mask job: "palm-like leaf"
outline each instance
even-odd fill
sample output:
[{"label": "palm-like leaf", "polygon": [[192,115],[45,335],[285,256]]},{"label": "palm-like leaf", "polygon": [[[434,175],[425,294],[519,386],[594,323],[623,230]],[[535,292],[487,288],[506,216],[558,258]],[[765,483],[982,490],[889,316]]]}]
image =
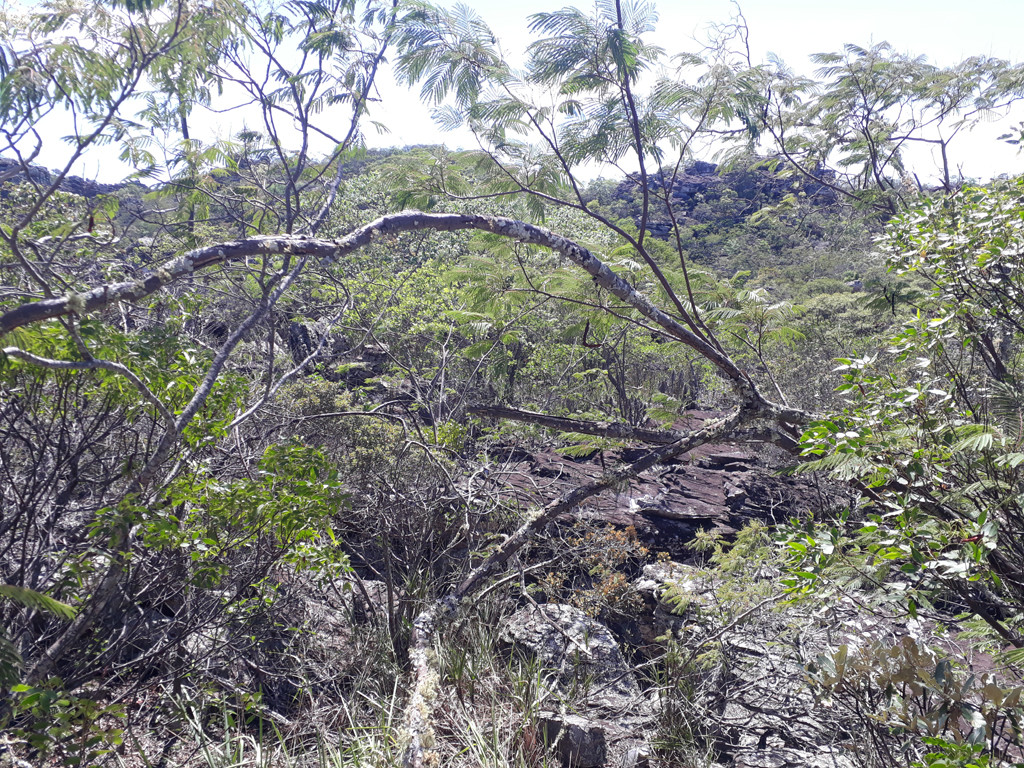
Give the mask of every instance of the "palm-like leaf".
[{"label": "palm-like leaf", "polygon": [[[27,608],[42,611],[67,620],[73,618],[76,612],[73,607],[34,590],[9,584],[0,584],[0,597],[5,597]],[[15,646],[2,630],[0,630],[0,688],[8,687],[19,680],[19,671],[22,664],[22,659]]]}]

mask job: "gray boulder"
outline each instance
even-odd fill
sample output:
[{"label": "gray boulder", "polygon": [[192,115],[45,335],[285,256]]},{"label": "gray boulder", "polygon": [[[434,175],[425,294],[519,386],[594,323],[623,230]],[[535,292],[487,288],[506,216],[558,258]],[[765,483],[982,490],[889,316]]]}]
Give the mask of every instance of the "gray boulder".
[{"label": "gray boulder", "polygon": [[583,700],[588,708],[605,710],[611,713],[630,710],[641,697],[639,686],[612,633],[602,624],[579,609],[569,605],[549,604],[522,609],[511,617],[503,630],[502,638],[518,652],[536,657],[543,665],[554,673],[553,682],[560,696]]},{"label": "gray boulder", "polygon": [[548,670],[548,696],[558,706],[540,714],[540,735],[569,768],[599,768],[603,766],[641,768],[650,751],[644,736],[653,722],[653,709],[640,688],[613,635],[604,625],[573,606],[549,604],[524,608],[512,616],[503,629],[502,639],[517,653],[535,658]]}]

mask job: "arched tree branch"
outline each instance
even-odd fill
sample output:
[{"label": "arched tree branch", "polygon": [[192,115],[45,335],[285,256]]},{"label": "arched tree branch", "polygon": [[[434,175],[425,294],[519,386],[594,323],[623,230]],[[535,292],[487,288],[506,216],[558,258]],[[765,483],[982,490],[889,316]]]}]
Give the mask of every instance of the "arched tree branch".
[{"label": "arched tree branch", "polygon": [[413,210],[383,216],[335,241],[294,235],[265,236],[241,239],[196,249],[168,262],[139,280],[102,285],[87,291],[24,304],[0,315],[0,337],[19,327],[53,318],[98,311],[122,301],[135,301],[211,267],[256,257],[297,256],[318,258],[325,262],[334,261],[367,245],[376,238],[421,230],[442,231],[477,230],[511,238],[523,243],[542,246],[558,252],[591,275],[596,284],[630,306],[673,338],[692,348],[711,362],[722,376],[730,382],[746,408],[756,410],[759,415],[791,423],[802,423],[808,420],[807,413],[770,402],[761,394],[749,376],[726,354],[654,304],[586,248],[569,239],[538,226],[510,218],[472,214],[429,214]]}]

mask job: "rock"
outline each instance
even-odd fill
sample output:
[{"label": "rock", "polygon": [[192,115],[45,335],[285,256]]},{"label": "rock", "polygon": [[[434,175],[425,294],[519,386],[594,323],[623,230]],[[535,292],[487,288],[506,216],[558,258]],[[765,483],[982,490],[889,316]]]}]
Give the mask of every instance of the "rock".
[{"label": "rock", "polygon": [[[853,768],[853,761],[838,743],[853,727],[838,710],[820,707],[807,683],[806,664],[835,641],[849,642],[849,638],[828,626],[832,622],[844,627],[857,613],[840,600],[834,610],[840,614],[829,619],[796,608],[784,616],[767,610],[748,621],[731,623],[723,627],[715,595],[718,578],[713,572],[670,561],[648,565],[634,584],[649,612],[640,622],[651,627],[651,634],[686,629],[675,636],[690,648],[699,648],[702,642],[710,640],[729,661],[722,676],[704,679],[701,697],[690,704],[706,711],[709,733],[719,760],[728,768]],[[669,611],[679,606],[666,605],[664,595],[667,585],[690,602],[681,617]]]},{"label": "rock", "polygon": [[547,684],[564,709],[558,713],[548,713],[542,716],[542,733],[569,767],[614,766],[618,768],[643,768],[644,762],[624,762],[631,750],[637,756],[651,753],[644,736],[654,721],[653,708],[641,691],[631,668],[626,662],[613,635],[604,625],[572,606],[548,604],[524,608],[509,618],[502,632],[502,639],[516,652],[536,657],[550,672]]},{"label": "rock", "polygon": [[[670,461],[634,479],[616,493],[606,493],[586,500],[575,514],[587,520],[622,527],[633,526],[643,544],[681,559],[687,556],[686,546],[701,529],[731,535],[752,519],[777,523],[798,515],[799,511],[821,505],[817,489],[802,477],[779,476],[774,470],[781,459],[772,457],[764,446],[756,452],[743,445],[722,443],[703,446],[686,455]],[[508,448],[508,458],[490,473],[488,480],[502,497],[524,508],[542,505],[570,490],[600,478],[607,466],[636,459],[645,451],[641,449],[627,449],[576,461],[550,450],[531,453]],[[716,414],[694,410],[677,429],[696,428]]]},{"label": "rock", "polygon": [[7,158],[0,158],[0,176],[10,176],[10,181],[14,183],[23,183],[29,180],[40,185],[49,185],[51,182],[51,174],[49,170],[38,166],[29,166],[27,175],[18,161]]},{"label": "rock", "polygon": [[651,764],[651,751],[643,747],[631,747],[624,753],[620,764],[621,768],[650,768]]},{"label": "rock", "polygon": [[307,357],[313,353],[315,347],[313,343],[307,326],[302,323],[292,321],[288,327],[287,340],[290,353],[293,361],[296,366],[303,364]]},{"label": "rock", "polygon": [[519,652],[537,657],[543,665],[555,673],[554,682],[560,692],[583,694],[589,707],[604,707],[612,713],[629,709],[640,696],[640,689],[632,672],[622,655],[615,638],[605,626],[573,606],[550,604],[535,608],[531,606],[516,613],[508,621],[502,633],[503,639]]},{"label": "rock", "polygon": [[854,768],[854,763],[848,758],[843,755],[835,754],[832,750],[824,749],[816,753],[802,750],[777,748],[779,749],[755,749],[739,753],[734,757],[733,768]]},{"label": "rock", "polygon": [[[141,192],[146,189],[137,183],[130,185],[124,183],[108,184],[102,183],[76,176],[69,175],[62,179],[60,186],[61,191],[89,198],[116,192],[128,186],[138,187]],[[0,176],[11,175],[10,181],[14,183],[23,183],[29,180],[37,184],[45,186],[52,183],[53,174],[48,169],[38,166],[29,166],[27,174],[18,161],[8,158],[0,158]]]},{"label": "rock", "polygon": [[[714,602],[714,584],[698,567],[671,561],[649,564],[643,568],[642,575],[634,583],[634,588],[644,601],[645,618],[639,621],[640,635],[649,648],[653,648],[656,656],[662,647],[656,641],[668,633],[673,633],[682,628],[693,615]],[[667,602],[663,599],[669,586],[674,595],[685,597],[688,604],[686,611],[681,612],[678,601]]]},{"label": "rock", "polygon": [[545,744],[549,745],[561,759],[564,766],[571,768],[598,768],[606,764],[607,749],[605,731],[602,725],[578,716],[554,714],[542,714],[540,720],[541,735]]},{"label": "rock", "polygon": [[697,567],[672,561],[651,563],[643,567],[641,576],[635,583],[636,589],[652,609],[659,603],[660,594],[667,584],[673,584],[681,588],[696,592],[704,588],[706,581]]},{"label": "rock", "polygon": [[25,760],[18,757],[11,751],[13,747],[5,743],[0,751],[0,768],[34,768],[33,764]]},{"label": "rock", "polygon": [[61,191],[87,198],[91,198],[114,193],[129,185],[122,183],[110,184],[102,183],[76,176],[66,176],[61,183]]},{"label": "rock", "polygon": [[716,174],[718,169],[717,164],[698,160],[686,169],[687,174],[698,175],[711,176]]},{"label": "rock", "polygon": [[713,579],[709,576],[709,572],[696,566],[667,560],[644,566],[638,585],[648,590],[655,584],[656,595],[660,602],[664,594],[665,589],[670,586],[676,591],[682,591],[692,595],[696,598],[712,594],[715,586]]},{"label": "rock", "polygon": [[671,222],[649,222],[646,229],[652,234],[658,237],[666,237],[672,230],[672,226]]},{"label": "rock", "polygon": [[[697,221],[703,221],[698,209],[701,204],[732,199],[733,217],[725,217],[719,205],[718,224],[736,224],[765,204],[772,204],[793,193],[799,193],[818,205],[830,205],[836,202],[837,196],[831,185],[835,175],[823,169],[812,172],[815,178],[798,177],[784,173],[787,163],[779,161],[774,170],[765,164],[722,170],[715,164],[698,160],[678,173],[652,173],[647,177],[648,188],[656,192],[669,191],[675,220],[684,224],[690,216],[695,216]],[[619,184],[614,194],[617,199],[623,201],[634,201],[641,183],[639,176],[630,176]],[[667,237],[671,230],[671,221],[649,222],[648,229],[658,237]],[[639,215],[634,219],[639,226]]]}]

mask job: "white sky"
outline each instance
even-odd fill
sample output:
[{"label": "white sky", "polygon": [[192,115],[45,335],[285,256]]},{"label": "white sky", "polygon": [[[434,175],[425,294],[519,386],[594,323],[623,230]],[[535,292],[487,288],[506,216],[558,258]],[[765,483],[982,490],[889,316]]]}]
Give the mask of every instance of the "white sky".
[{"label": "white sky", "polygon": [[[866,46],[886,40],[901,52],[926,56],[930,62],[947,66],[974,54],[992,56],[1016,62],[1024,60],[1024,0],[809,0],[741,0],[741,7],[749,26],[751,51],[755,62],[763,61],[770,51],[798,72],[813,73],[814,66],[807,57],[813,53],[840,50],[845,42]],[[417,93],[396,85],[387,70],[379,81],[381,101],[371,116],[387,125],[391,132],[380,136],[369,123],[364,127],[368,145],[375,147],[444,143],[454,148],[475,146],[468,133],[444,133],[432,123],[428,108],[418,101]],[[662,0],[656,2],[659,24],[650,39],[670,53],[699,50],[698,40],[706,39],[709,25],[728,21],[736,6],[728,0]],[[959,138],[953,149],[966,175],[980,178],[1024,172],[1024,154],[994,138],[1024,119],[1024,110],[1008,119],[990,122]],[[518,56],[530,40],[527,27],[529,14],[574,4],[587,8],[585,0],[573,3],[555,0],[465,0],[491,25],[506,52]],[[194,136],[229,138],[241,128],[242,118],[221,116],[193,117]],[[97,153],[89,156],[74,172],[108,181],[117,164]],[[935,165],[922,155],[914,162],[923,179],[930,176]]]}]

